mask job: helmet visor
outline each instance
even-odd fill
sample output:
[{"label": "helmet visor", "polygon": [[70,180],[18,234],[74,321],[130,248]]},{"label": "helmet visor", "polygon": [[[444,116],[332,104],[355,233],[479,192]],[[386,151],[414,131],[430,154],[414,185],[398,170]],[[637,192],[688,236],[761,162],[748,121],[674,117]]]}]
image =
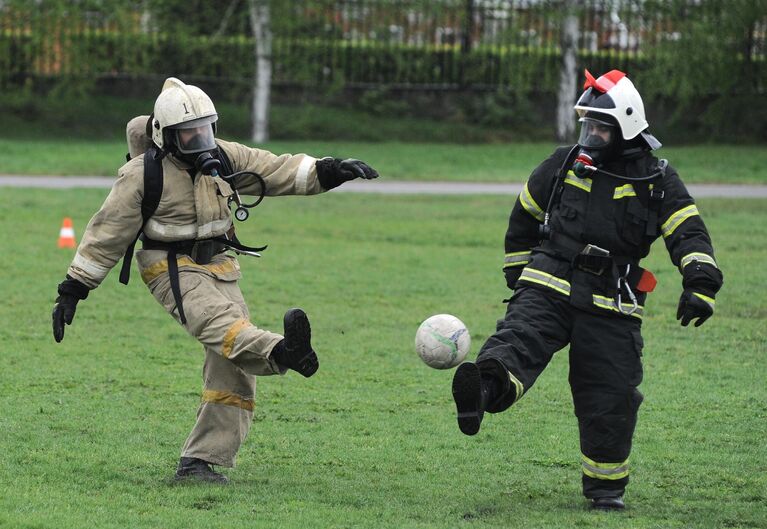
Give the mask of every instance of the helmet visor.
[{"label": "helmet visor", "polygon": [[611,124],[594,118],[584,117],[579,120],[581,124],[580,134],[578,143],[581,147],[593,149],[599,149],[607,147],[612,143],[616,133],[616,127]]},{"label": "helmet visor", "polygon": [[171,126],[174,142],[181,153],[190,154],[208,151],[216,148],[215,139],[215,134],[213,124],[216,120],[217,116],[212,116],[195,120]]}]

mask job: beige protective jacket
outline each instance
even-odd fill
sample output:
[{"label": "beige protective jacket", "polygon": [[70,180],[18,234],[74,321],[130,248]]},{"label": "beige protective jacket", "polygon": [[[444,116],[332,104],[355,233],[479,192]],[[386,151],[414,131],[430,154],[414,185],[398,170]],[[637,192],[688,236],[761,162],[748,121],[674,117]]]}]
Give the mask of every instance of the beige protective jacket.
[{"label": "beige protective jacket", "polygon": [[[153,240],[167,242],[215,237],[225,234],[233,223],[227,201],[233,192],[230,186],[220,178],[197,173],[193,180],[185,166],[168,155],[162,161],[164,180],[162,195],[158,208],[144,226],[144,233]],[[68,271],[69,275],[92,289],[97,287],[122,257],[142,225],[141,205],[143,196],[144,170],[143,155],[139,155],[120,168],[117,179],[101,208],[90,221]],[[227,155],[235,172],[250,171],[259,174],[265,182],[267,196],[317,194],[324,191],[318,180],[314,158],[305,154],[281,155],[231,142],[216,140]],[[166,251],[141,251],[136,256],[144,281],[148,283],[155,277],[167,270]],[[224,262],[218,259],[204,270],[224,280],[239,279],[239,267],[235,258],[227,255]],[[260,193],[260,185],[256,179],[247,175],[235,181],[238,191],[244,195]],[[179,259],[179,270],[193,268],[200,272],[203,267],[188,259]]]}]

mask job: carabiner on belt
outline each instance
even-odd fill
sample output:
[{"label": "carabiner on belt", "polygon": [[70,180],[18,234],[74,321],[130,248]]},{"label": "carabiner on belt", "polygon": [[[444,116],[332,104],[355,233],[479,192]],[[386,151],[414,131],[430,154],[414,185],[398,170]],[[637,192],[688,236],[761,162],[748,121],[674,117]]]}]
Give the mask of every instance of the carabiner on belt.
[{"label": "carabiner on belt", "polygon": [[[630,269],[631,264],[627,264],[625,273],[621,276],[620,274],[617,281],[617,286],[616,305],[619,312],[625,315],[632,315],[638,308],[638,303],[637,299],[629,285],[627,279]],[[625,288],[633,305],[628,311],[624,311],[622,304],[622,289]]]}]

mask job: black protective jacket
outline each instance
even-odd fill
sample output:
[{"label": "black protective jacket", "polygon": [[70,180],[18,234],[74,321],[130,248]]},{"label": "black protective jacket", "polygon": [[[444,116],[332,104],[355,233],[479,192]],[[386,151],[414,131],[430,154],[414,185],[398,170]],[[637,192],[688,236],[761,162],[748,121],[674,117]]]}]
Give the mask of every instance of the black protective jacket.
[{"label": "black protective jacket", "polygon": [[[569,297],[571,305],[589,311],[641,318],[646,295],[637,288],[641,270],[639,260],[648,255],[652,242],[662,236],[672,261],[683,275],[683,286],[712,298],[722,285],[722,275],[717,266],[709,234],[694,202],[675,170],[669,165],[659,178],[647,181],[624,180],[598,173],[589,178],[579,178],[570,170],[563,179],[556,177],[572,147],[561,147],[535,169],[513,207],[505,240],[504,271],[510,288],[524,284]],[[660,161],[648,152],[630,159],[621,159],[605,165],[604,169],[616,174],[637,178],[659,172]],[[556,194],[550,214],[551,239],[542,241],[539,232],[552,191]],[[610,252],[610,259],[578,256],[588,244]],[[627,288],[618,286],[618,278],[628,273]],[[632,299],[632,293],[636,299],[636,308]]]}]

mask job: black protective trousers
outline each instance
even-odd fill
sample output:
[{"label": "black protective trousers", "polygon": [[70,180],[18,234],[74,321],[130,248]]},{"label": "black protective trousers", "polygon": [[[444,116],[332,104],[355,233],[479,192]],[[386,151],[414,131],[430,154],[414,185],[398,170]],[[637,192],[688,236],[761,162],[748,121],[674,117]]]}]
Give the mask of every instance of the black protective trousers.
[{"label": "black protective trousers", "polygon": [[[637,388],[643,376],[641,360],[642,347],[641,322],[638,318],[609,314],[596,314],[573,307],[566,296],[524,285],[516,290],[508,305],[504,320],[499,321],[496,333],[485,342],[477,358],[480,369],[489,358],[499,361],[520,382],[527,393],[558,350],[569,344],[569,380],[579,427],[583,474],[583,492],[587,499],[622,494],[628,482],[627,463],[642,395]],[[503,411],[516,401],[515,384],[511,384],[510,392],[495,400],[487,410],[492,413]]]}]

